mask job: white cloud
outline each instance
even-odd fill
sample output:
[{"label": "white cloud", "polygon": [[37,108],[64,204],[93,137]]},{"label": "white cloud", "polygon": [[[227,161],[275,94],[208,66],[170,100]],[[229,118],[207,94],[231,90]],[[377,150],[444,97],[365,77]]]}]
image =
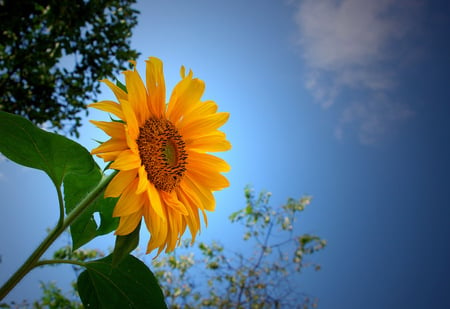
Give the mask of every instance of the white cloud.
[{"label": "white cloud", "polygon": [[344,129],[350,127],[356,130],[359,141],[363,144],[373,144],[384,135],[389,133],[398,122],[403,121],[411,117],[414,113],[409,106],[392,100],[388,101],[385,97],[380,97],[376,98],[372,98],[370,101],[356,102],[349,104],[345,107],[337,124],[335,130],[335,137],[339,139],[344,139]]},{"label": "white cloud", "polygon": [[[381,137],[388,129],[393,127],[392,119],[406,119],[412,115],[410,107],[391,101],[388,96],[398,87],[398,76],[403,62],[410,49],[409,40],[417,29],[416,19],[420,16],[422,2],[411,0],[302,0],[294,17],[298,28],[297,43],[300,47],[302,56],[306,62],[309,71],[305,78],[305,84],[317,101],[325,108],[339,105],[343,111],[335,132],[337,137],[343,137],[345,124],[359,122],[360,138],[366,143],[375,141],[375,137]],[[347,99],[351,90],[351,100]]]}]

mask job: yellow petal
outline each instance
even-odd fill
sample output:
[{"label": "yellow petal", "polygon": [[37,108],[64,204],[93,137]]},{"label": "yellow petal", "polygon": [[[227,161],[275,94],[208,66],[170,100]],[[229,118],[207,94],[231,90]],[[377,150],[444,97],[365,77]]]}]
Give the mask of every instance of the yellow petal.
[{"label": "yellow petal", "polygon": [[175,210],[184,215],[188,215],[188,213],[185,207],[185,205],[179,201],[175,191],[170,192],[172,193],[168,193],[161,190],[160,195],[161,197],[167,206],[168,206]]},{"label": "yellow petal", "polygon": [[178,198],[185,206],[187,211],[188,211],[188,215],[186,218],[186,222],[189,228],[191,235],[191,242],[193,243],[195,240],[197,234],[200,229],[200,219],[198,213],[198,208],[194,205],[192,203],[186,196],[184,192],[181,190],[177,190],[177,194]]},{"label": "yellow petal", "polygon": [[90,120],[90,122],[96,126],[101,129],[108,135],[114,138],[119,139],[125,139],[125,133],[124,124],[119,122],[110,122],[100,121]]},{"label": "yellow petal", "polygon": [[166,253],[170,252],[174,250],[177,244],[179,237],[181,229],[181,214],[177,211],[171,208],[167,208],[168,215],[169,219],[167,220],[169,224],[169,227],[167,237],[167,246],[165,251]]},{"label": "yellow petal", "polygon": [[[231,143],[227,140],[223,140],[211,142],[214,140],[211,138],[208,140],[200,140],[201,138],[200,136],[197,140],[190,145],[189,144],[189,149],[194,150],[200,152],[221,152],[230,150],[232,147]],[[206,141],[203,144],[202,141]]]},{"label": "yellow petal", "polygon": [[179,246],[181,243],[181,238],[185,231],[186,231],[187,225],[185,218],[187,217],[183,216],[181,220],[181,224],[180,231],[178,237],[178,241],[176,246]]},{"label": "yellow petal", "polygon": [[180,128],[200,118],[216,113],[218,108],[217,104],[213,101],[208,100],[210,101],[198,102],[193,109],[189,112],[184,114],[182,119],[177,126]]},{"label": "yellow petal", "polygon": [[194,205],[199,209],[204,209],[204,206],[201,200],[189,186],[189,182],[187,182],[187,177],[184,177],[182,181],[180,183],[177,189],[181,191],[184,196],[190,201],[192,205]]},{"label": "yellow petal", "polygon": [[193,113],[197,115],[201,114],[202,115],[207,115],[216,113],[218,108],[217,104],[213,101],[211,100],[206,100],[208,101],[201,102],[198,105],[194,110]]},{"label": "yellow petal", "polygon": [[124,151],[128,148],[126,143],[124,140],[114,139],[116,138],[111,138],[111,139],[103,143],[97,147],[93,149],[92,148],[91,154],[96,154],[108,152]]},{"label": "yellow petal", "polygon": [[183,80],[185,77],[185,68],[183,64],[180,69],[180,75]]},{"label": "yellow petal", "polygon": [[215,200],[213,195],[211,191],[204,187],[198,184],[186,174],[185,175],[180,185],[183,185],[183,189],[186,194],[191,198],[195,200],[196,198],[199,202],[198,207],[201,209],[205,209],[209,211],[214,211],[215,207]]},{"label": "yellow petal", "polygon": [[134,179],[130,185],[126,187],[118,201],[115,206],[113,213],[113,217],[121,217],[131,215],[131,214],[141,210],[143,207],[144,202],[144,198],[142,194],[136,194],[136,191],[138,183],[138,179]]},{"label": "yellow petal", "polygon": [[147,105],[147,95],[146,91],[145,86],[139,74],[136,70],[128,71],[123,72],[125,76],[125,80],[128,93],[128,100],[136,116],[137,120],[139,124],[143,124],[149,117],[149,111]]},{"label": "yellow petal", "polygon": [[138,193],[139,194],[145,192],[143,191],[147,191],[149,184],[147,173],[144,165],[141,165],[139,168],[138,172],[139,180],[137,189],[136,193]]},{"label": "yellow petal", "polygon": [[206,227],[208,224],[207,216],[205,210],[201,201],[191,190],[190,192],[188,187],[187,189],[187,184],[182,181],[179,187],[178,188],[188,201],[192,208],[194,213],[196,213],[198,218],[198,210],[201,210]]},{"label": "yellow petal", "polygon": [[121,108],[119,104],[113,101],[108,101],[104,100],[106,101],[102,101],[95,103],[89,104],[88,107],[96,108],[97,109],[108,112],[116,116],[120,119],[124,121],[125,119],[124,115]]},{"label": "yellow petal", "polygon": [[161,60],[154,57],[150,57],[146,62],[146,82],[148,93],[148,108],[151,114],[157,117],[161,117],[165,109],[165,94],[166,96],[165,82],[163,70],[163,64]]},{"label": "yellow petal", "polygon": [[230,168],[229,164],[224,160],[220,158],[213,155],[204,153],[200,153],[192,151],[188,156],[188,163],[190,167],[189,169],[195,170],[198,169],[202,170],[202,172],[212,171],[223,172],[229,172]]},{"label": "yellow petal", "polygon": [[201,187],[206,188],[210,190],[217,191],[223,189],[230,186],[228,179],[220,173],[211,171],[203,171],[196,169],[192,168],[187,171],[186,175],[197,183]]},{"label": "yellow petal", "polygon": [[138,169],[141,165],[141,162],[140,157],[129,150],[124,150],[110,166],[111,169],[124,170]]},{"label": "yellow petal", "polygon": [[139,155],[139,151],[137,143],[137,137],[132,137],[137,133],[134,133],[130,132],[130,127],[129,129],[128,125],[125,125],[125,129],[126,135],[125,133],[126,138],[126,142],[128,146],[129,149],[134,153],[138,155]]},{"label": "yellow petal", "polygon": [[157,255],[158,256],[164,248],[167,239],[168,229],[168,220],[160,220],[160,226],[156,233],[152,233],[151,236],[150,240],[148,243],[146,254],[147,252],[147,254],[154,250],[154,249],[159,247],[159,249]]},{"label": "yellow petal", "polygon": [[119,151],[114,151],[105,153],[97,154],[96,155],[104,160],[104,162],[106,162],[115,161],[120,154],[123,150]]},{"label": "yellow petal", "polygon": [[160,196],[158,191],[153,184],[149,182],[147,193],[148,193],[148,198],[151,206],[155,212],[162,220],[166,220],[166,217],[163,210],[163,206],[162,205]]},{"label": "yellow petal", "polygon": [[195,195],[194,198],[188,194],[192,194],[190,193],[186,193],[186,189],[183,189],[180,185],[179,188],[189,202],[188,206],[189,205],[190,205],[193,212],[196,216],[197,220],[198,220],[199,228],[200,230],[200,221],[198,213],[198,209],[202,212],[204,223],[205,221],[205,226],[208,226],[208,219],[204,208],[202,203],[200,201]]},{"label": "yellow petal", "polygon": [[188,76],[176,85],[173,91],[168,105],[167,114],[169,120],[176,124],[180,119],[183,116],[189,113],[192,109],[196,107],[196,103],[201,100],[200,99],[203,94],[205,87],[205,85],[203,81],[199,79],[192,79]]},{"label": "yellow petal", "polygon": [[104,196],[107,197],[117,197],[122,194],[122,193],[132,182],[136,177],[138,171],[134,170],[130,170],[128,171],[120,171],[111,181],[106,188]]},{"label": "yellow petal", "polygon": [[127,93],[110,81],[106,79],[100,80],[100,81],[106,84],[113,92],[118,100],[127,100],[128,98],[128,97]]},{"label": "yellow petal", "polygon": [[229,113],[224,112],[220,112],[209,116],[204,117],[192,122],[180,129],[183,136],[187,139],[192,139],[196,137],[204,135],[208,135],[212,133],[211,131],[213,131],[217,129],[221,126],[227,121],[229,117]]},{"label": "yellow petal", "polygon": [[139,134],[139,126],[138,121],[136,117],[136,115],[130,103],[131,102],[129,102],[125,100],[121,100],[120,102],[121,104],[123,113],[125,117],[125,121],[127,125],[128,131],[128,133],[132,139],[137,139]]},{"label": "yellow petal", "polygon": [[156,213],[151,206],[147,199],[147,203],[144,204],[144,208],[143,213],[146,226],[150,233],[150,234],[155,236],[159,234],[160,233],[161,225],[162,220],[160,216],[156,214]]},{"label": "yellow petal", "polygon": [[232,148],[231,143],[226,139],[226,135],[222,132],[217,130],[210,134],[199,136],[195,138],[185,139],[186,147],[190,150],[194,150],[198,152],[218,152],[227,151]]},{"label": "yellow petal", "polygon": [[128,216],[122,217],[120,218],[119,225],[115,232],[115,235],[127,235],[134,231],[141,220],[142,218],[142,211],[138,211]]},{"label": "yellow petal", "polygon": [[208,222],[206,213],[204,209],[200,209],[202,212],[203,217],[205,224],[205,226],[208,226]]},{"label": "yellow petal", "polygon": [[160,222],[162,221],[161,217],[158,215],[156,213],[149,203],[148,199],[147,201],[148,202],[144,204],[144,217],[147,228],[153,236],[160,232],[159,231],[161,224]]}]

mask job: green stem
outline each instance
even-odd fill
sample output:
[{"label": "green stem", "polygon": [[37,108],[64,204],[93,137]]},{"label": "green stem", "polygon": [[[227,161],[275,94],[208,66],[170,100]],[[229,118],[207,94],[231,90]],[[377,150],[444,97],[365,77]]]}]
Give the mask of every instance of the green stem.
[{"label": "green stem", "polygon": [[37,262],[34,267],[38,267],[46,265],[57,264],[69,264],[76,265],[81,267],[85,267],[86,264],[83,262],[74,260],[60,259],[52,259],[50,260],[42,260]]},{"label": "green stem", "polygon": [[56,239],[60,236],[60,234],[76,220],[85,210],[89,206],[102,194],[106,187],[115,175],[118,172],[114,172],[105,178],[68,214],[62,223],[58,222],[56,226],[47,236],[31,255],[28,258],[24,263],[10,278],[0,289],[0,301],[4,298],[30,270],[39,265],[39,259]]},{"label": "green stem", "polygon": [[59,207],[59,217],[58,222],[56,227],[61,227],[64,221],[64,202],[62,193],[61,188],[62,187],[57,187],[57,192]]}]

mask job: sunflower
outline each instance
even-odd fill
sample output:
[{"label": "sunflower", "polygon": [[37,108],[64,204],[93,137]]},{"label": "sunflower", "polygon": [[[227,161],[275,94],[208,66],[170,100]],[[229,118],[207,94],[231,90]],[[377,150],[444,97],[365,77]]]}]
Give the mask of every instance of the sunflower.
[{"label": "sunflower", "polygon": [[151,56],[146,62],[146,88],[136,68],[136,63],[132,61],[134,69],[123,72],[125,79],[125,87],[118,86],[108,80],[102,80],[114,93],[118,102],[110,101],[100,101],[89,106],[107,112],[118,117],[110,122],[90,121],[112,138],[90,152],[110,163],[109,168],[119,171],[105,190],[105,197],[119,197],[112,216],[121,218],[115,235],[127,235],[134,231],[143,218],[151,236],[147,248],[147,254],[158,247],[158,254],[163,250],[170,252],[178,245],[185,230],[189,228],[193,242],[200,228],[200,210],[207,225],[206,211],[213,211],[215,207],[215,199],[212,192],[228,187],[230,182],[221,173],[228,172],[230,167],[224,160],[210,154],[210,152],[228,151],[231,147],[224,133],[218,130],[229,118],[229,113],[217,112],[217,104],[212,101],[200,101],[206,85],[203,81],[194,77],[191,70],[186,76],[184,67],[181,67],[181,81],[175,86],[167,104],[162,60]]}]

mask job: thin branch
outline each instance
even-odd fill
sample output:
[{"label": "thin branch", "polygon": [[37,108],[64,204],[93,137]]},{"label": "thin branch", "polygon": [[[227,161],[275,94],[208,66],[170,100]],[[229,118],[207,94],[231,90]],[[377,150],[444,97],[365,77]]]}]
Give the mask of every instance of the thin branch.
[{"label": "thin branch", "polygon": [[43,260],[36,262],[35,266],[33,267],[38,267],[47,265],[56,264],[70,264],[82,267],[84,267],[87,265],[83,262],[75,260],[59,259],[51,259],[49,260]]},{"label": "thin branch", "polygon": [[265,253],[265,251],[267,247],[269,239],[273,226],[273,221],[270,221],[270,223],[268,229],[260,255],[257,262],[254,266],[252,270],[256,270],[259,266]]}]

